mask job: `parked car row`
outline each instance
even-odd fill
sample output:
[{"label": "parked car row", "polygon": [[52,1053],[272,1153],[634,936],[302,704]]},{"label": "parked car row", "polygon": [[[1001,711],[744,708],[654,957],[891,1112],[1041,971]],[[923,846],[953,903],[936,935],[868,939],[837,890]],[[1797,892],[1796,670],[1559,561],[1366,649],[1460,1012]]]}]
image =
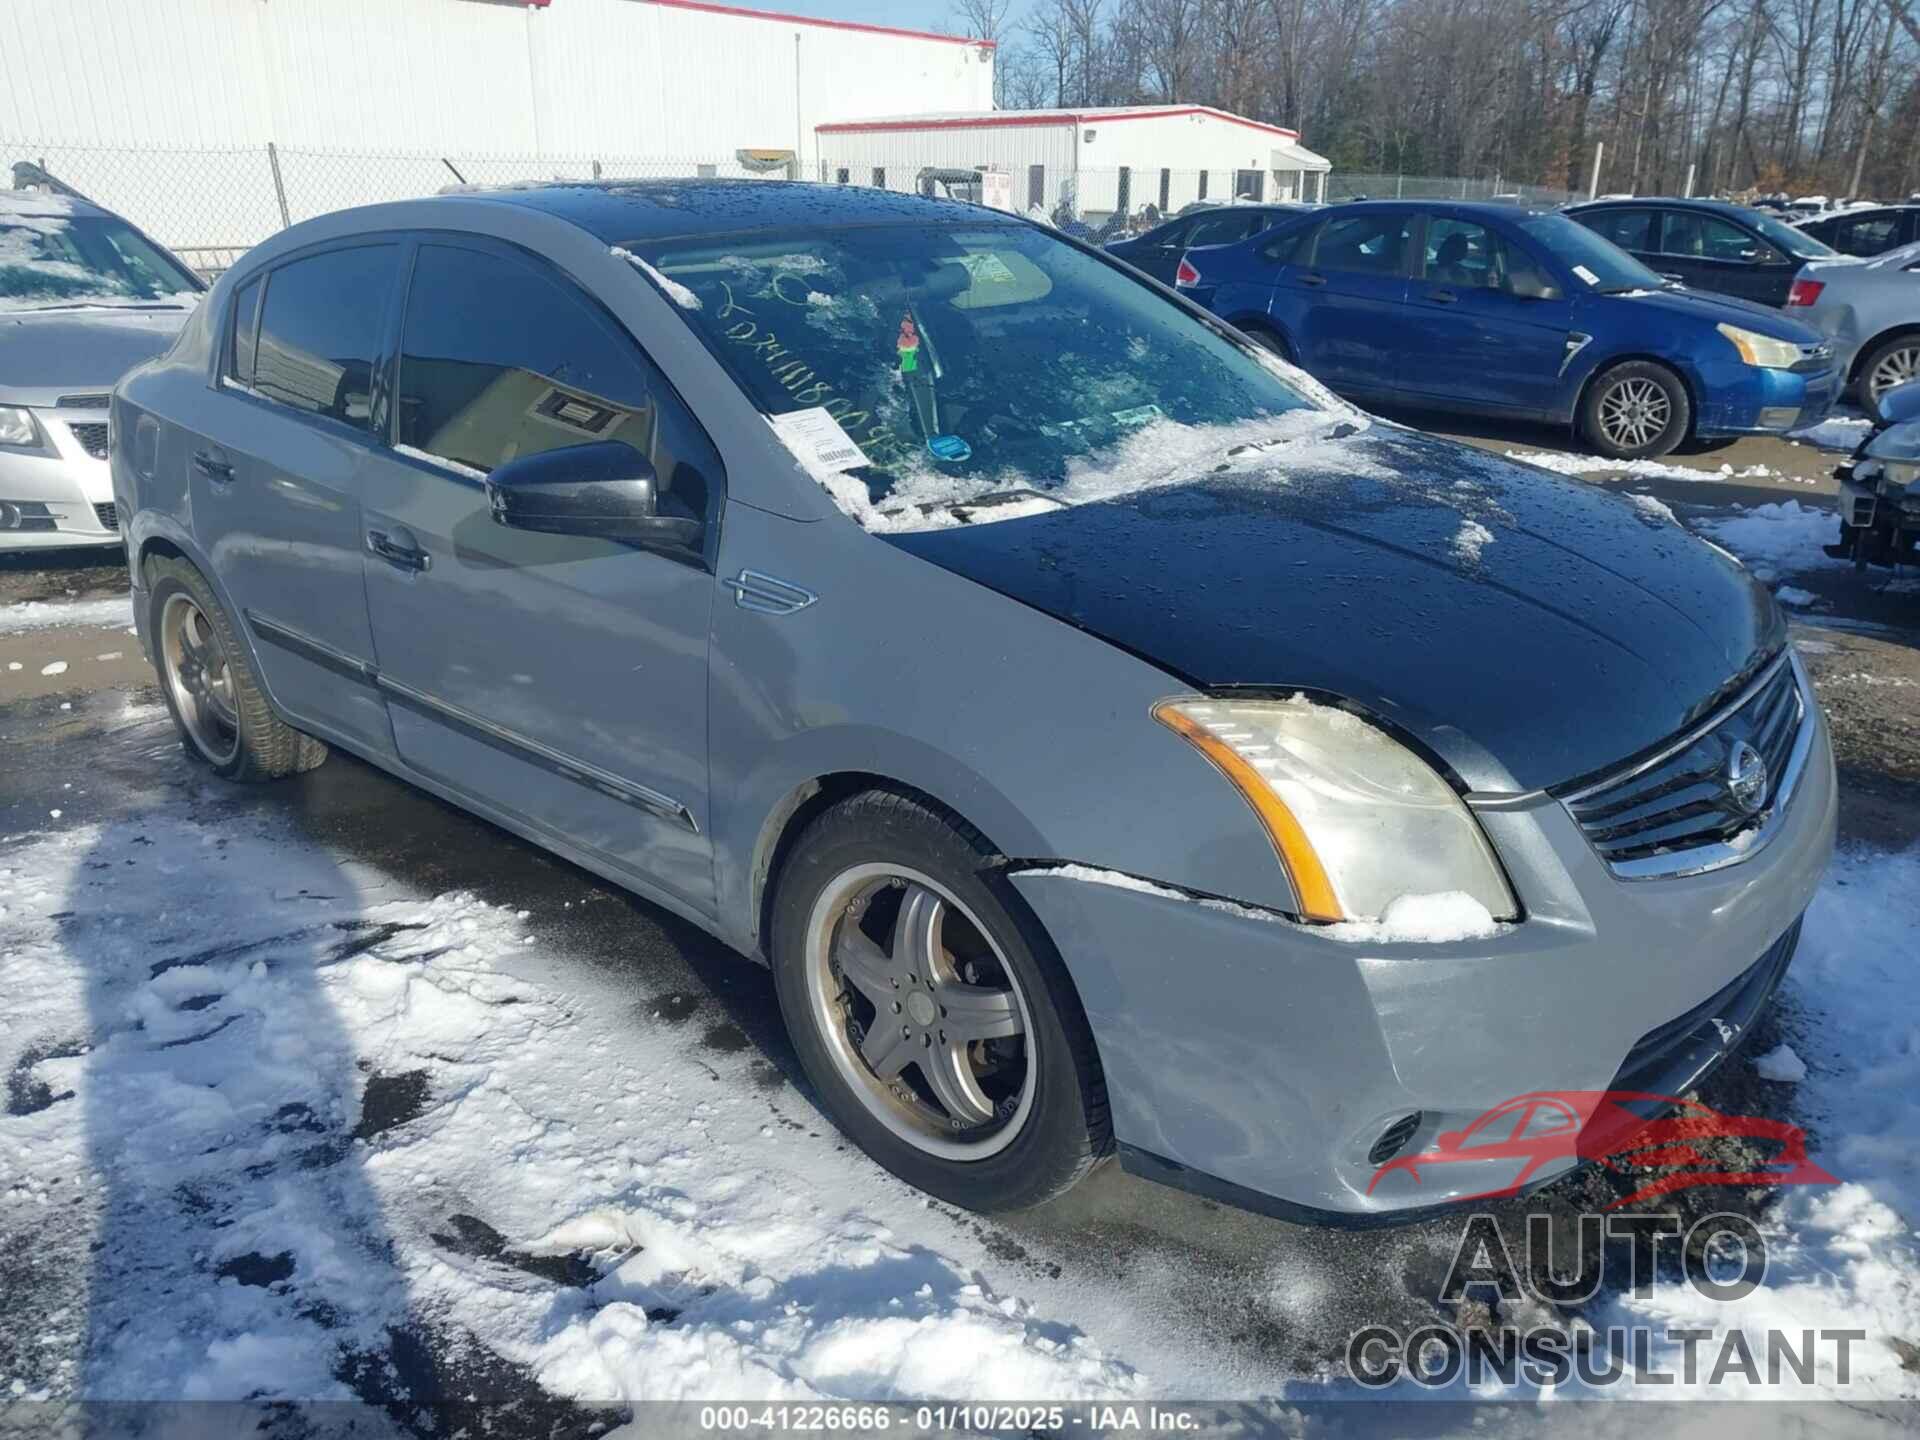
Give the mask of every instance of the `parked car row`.
[{"label": "parked car row", "polygon": [[1461,409],[1501,417],[1568,425],[1602,455],[1625,460],[1663,455],[1684,443],[1755,433],[1784,433],[1824,419],[1844,384],[1831,341],[1777,309],[1678,285],[1570,215],[1489,204],[1379,201],[1335,206],[1279,225],[1238,244],[1189,251],[1177,270],[1183,293],[1340,392],[1368,402]]},{"label": "parked car row", "polygon": [[[367,207],[293,225],[223,274],[167,354],[139,365],[113,391],[113,490],[126,515],[136,623],[189,756],[221,777],[263,781],[314,768],[334,745],[578,863],[769,964],[798,1058],[823,1109],[880,1164],[942,1198],[981,1210],[1033,1205],[1114,1154],[1140,1174],[1297,1219],[1390,1220],[1506,1184],[1482,1164],[1413,1177],[1385,1169],[1515,1096],[1549,1088],[1681,1095],[1727,1056],[1782,978],[1833,845],[1837,797],[1827,727],[1772,595],[1731,557],[1598,488],[1367,418],[1114,258],[1019,217],[864,188],[692,180],[514,189]],[[1566,218],[1462,207],[1346,206],[1196,256],[1215,294],[1264,295],[1265,341],[1368,376],[1403,342],[1424,371],[1486,371],[1569,394],[1575,370],[1602,379],[1600,430],[1636,447],[1680,430],[1766,426],[1825,407],[1832,361],[1777,312],[1668,292],[1634,260]],[[1633,305],[1666,334],[1657,360],[1628,357],[1610,336]]]}]

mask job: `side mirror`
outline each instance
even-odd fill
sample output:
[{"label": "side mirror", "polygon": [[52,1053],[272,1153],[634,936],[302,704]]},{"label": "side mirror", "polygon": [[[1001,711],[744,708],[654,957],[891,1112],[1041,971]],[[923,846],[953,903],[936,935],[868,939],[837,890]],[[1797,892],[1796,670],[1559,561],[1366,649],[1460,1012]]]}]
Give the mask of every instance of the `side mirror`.
[{"label": "side mirror", "polygon": [[625,441],[609,440],[538,452],[503,463],[487,476],[486,488],[495,522],[511,528],[555,534],[586,536],[625,542],[690,545],[698,543],[704,528],[702,520],[659,513],[656,470],[646,456]]}]

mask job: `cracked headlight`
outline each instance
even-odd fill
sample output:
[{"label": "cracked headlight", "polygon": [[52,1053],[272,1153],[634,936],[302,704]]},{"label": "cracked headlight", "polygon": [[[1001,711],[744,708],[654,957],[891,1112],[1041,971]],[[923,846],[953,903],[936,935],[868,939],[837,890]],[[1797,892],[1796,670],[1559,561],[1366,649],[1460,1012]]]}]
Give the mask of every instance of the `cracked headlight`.
[{"label": "cracked headlight", "polygon": [[1790,369],[1802,359],[1798,346],[1792,342],[1769,337],[1737,326],[1721,323],[1715,328],[1733,344],[1747,365],[1765,368]]},{"label": "cracked headlight", "polygon": [[1381,730],[1348,713],[1304,700],[1237,700],[1197,697],[1162,701],[1153,716],[1195,746],[1231,781],[1259,817],[1293,885],[1304,918],[1321,921],[1378,920],[1399,897],[1464,891],[1497,919],[1516,919],[1517,907],[1501,867],[1475,818],[1445,780],[1425,761]]}]

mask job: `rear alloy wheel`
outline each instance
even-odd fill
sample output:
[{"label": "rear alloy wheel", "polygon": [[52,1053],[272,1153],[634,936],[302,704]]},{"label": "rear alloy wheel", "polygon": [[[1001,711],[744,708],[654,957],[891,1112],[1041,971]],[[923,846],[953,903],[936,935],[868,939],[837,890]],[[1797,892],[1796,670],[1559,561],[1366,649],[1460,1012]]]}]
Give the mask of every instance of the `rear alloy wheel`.
[{"label": "rear alloy wheel", "polygon": [[1862,405],[1872,419],[1880,419],[1879,401],[1889,390],[1920,379],[1920,334],[1908,334],[1893,337],[1877,345],[1865,358],[1860,369],[1859,393]]},{"label": "rear alloy wheel", "polygon": [[1591,383],[1581,405],[1581,429],[1585,440],[1604,456],[1615,459],[1635,459],[1657,457],[1671,452],[1686,438],[1691,427],[1691,406],[1685,387],[1674,373],[1652,362],[1634,361],[1614,366]]},{"label": "rear alloy wheel", "polygon": [[779,877],[772,916],[776,985],[794,1047],[828,1114],[874,1159],[915,1186],[969,1209],[1000,1212],[1040,1203],[1074,1184],[1110,1147],[1104,1088],[1090,1033],[1064,970],[1018,896],[987,865],[993,851],[972,829],[907,796],[874,791],[843,802],[812,821],[793,847]]},{"label": "rear alloy wheel", "polygon": [[194,566],[181,559],[158,555],[148,561],[146,571],[151,589],[150,630],[154,660],[164,698],[189,754],[225,778],[247,782],[270,780],[312,769],[324,761],[328,752],[323,742],[292,729],[273,713],[245,650],[207,580]]}]

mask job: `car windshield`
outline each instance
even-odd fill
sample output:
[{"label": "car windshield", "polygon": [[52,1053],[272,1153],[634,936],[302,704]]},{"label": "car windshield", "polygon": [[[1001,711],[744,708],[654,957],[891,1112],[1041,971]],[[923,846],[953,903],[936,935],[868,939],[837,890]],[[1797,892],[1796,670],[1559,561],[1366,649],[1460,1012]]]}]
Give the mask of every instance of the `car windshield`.
[{"label": "car windshield", "polygon": [[1802,259],[1831,258],[1838,254],[1834,249],[1804,231],[1758,211],[1746,211],[1743,216],[1744,220],[1772,245],[1789,255]]},{"label": "car windshield", "polygon": [[1592,289],[1607,292],[1621,292],[1639,289],[1656,290],[1667,284],[1658,274],[1594,231],[1562,214],[1531,216],[1519,222],[1521,231],[1549,252],[1578,279]]},{"label": "car windshield", "polygon": [[842,506],[869,523],[864,507],[936,509],[995,495],[1068,503],[1165,482],[1171,470],[1192,476],[1198,459],[1356,421],[1355,414],[1307,378],[1218,334],[1148,286],[1034,226],[969,222],[964,224],[822,228],[669,241],[636,241],[619,248],[650,269],[708,346]]},{"label": "car windshield", "polygon": [[194,304],[201,288],[194,277],[125,222],[115,217],[68,214],[49,207],[47,213],[0,210],[0,311],[97,304],[162,303]]}]

